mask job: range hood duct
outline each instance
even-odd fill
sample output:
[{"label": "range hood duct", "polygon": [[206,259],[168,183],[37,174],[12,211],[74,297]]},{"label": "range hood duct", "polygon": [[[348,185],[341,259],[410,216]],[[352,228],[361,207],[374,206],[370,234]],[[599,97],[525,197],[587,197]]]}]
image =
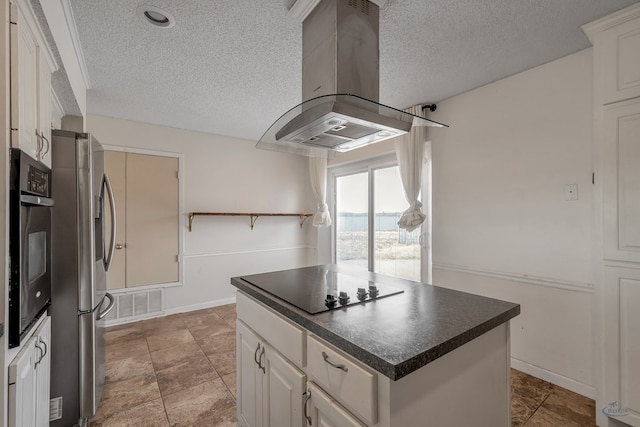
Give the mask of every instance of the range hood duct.
[{"label": "range hood duct", "polygon": [[321,0],[303,21],[302,103],[288,111],[273,124],[258,142],[257,147],[315,157],[332,157],[337,152],[343,152],[405,134],[414,126],[447,126],[379,103],[379,6],[367,0]]}]

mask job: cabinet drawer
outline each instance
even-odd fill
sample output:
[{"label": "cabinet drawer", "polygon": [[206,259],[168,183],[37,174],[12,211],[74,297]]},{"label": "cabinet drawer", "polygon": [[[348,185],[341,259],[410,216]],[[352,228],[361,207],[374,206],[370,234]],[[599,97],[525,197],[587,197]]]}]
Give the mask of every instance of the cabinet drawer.
[{"label": "cabinet drawer", "polygon": [[377,374],[363,366],[342,352],[330,346],[315,336],[309,336],[307,340],[307,350],[308,354],[307,369],[309,376],[331,396],[342,403],[355,414],[371,424],[375,424],[377,420]]},{"label": "cabinet drawer", "polygon": [[298,367],[304,366],[305,354],[305,333],[303,330],[270,309],[256,302],[244,293],[238,291],[236,295],[236,301],[237,317],[245,323],[273,347]]}]

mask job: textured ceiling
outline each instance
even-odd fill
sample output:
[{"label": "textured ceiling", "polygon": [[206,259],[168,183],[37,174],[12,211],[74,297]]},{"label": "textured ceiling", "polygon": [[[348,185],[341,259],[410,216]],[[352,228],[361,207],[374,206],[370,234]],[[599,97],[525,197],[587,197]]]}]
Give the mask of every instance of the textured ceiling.
[{"label": "textured ceiling", "polygon": [[[301,23],[286,16],[293,0],[70,0],[89,74],[88,113],[96,114],[255,140],[283,113],[301,101]],[[591,46],[580,26],[638,1],[634,0],[386,0],[380,12],[380,102],[398,108],[441,100]],[[170,29],[157,28],[143,21],[135,12],[142,3],[157,6],[172,14],[177,23]]]}]

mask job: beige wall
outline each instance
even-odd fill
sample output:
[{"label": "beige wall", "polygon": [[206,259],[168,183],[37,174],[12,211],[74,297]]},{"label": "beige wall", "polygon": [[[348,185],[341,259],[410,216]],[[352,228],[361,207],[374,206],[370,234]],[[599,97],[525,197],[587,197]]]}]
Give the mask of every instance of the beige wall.
[{"label": "beige wall", "polygon": [[[592,184],[592,50],[588,49],[441,102],[430,118],[449,124],[450,129],[430,129],[433,161],[433,242],[434,283],[453,288],[517,302],[522,305],[522,314],[512,322],[512,356],[520,367],[586,394],[593,394],[593,273],[591,264]],[[579,184],[579,201],[564,201],[564,184]]]},{"label": "beige wall", "polygon": [[228,301],[236,295],[234,289],[229,283],[230,277],[240,275],[307,265],[310,220],[301,229],[296,217],[269,218],[260,217],[251,231],[249,217],[195,217],[192,232],[188,232],[188,213],[192,211],[229,212],[311,212],[312,206],[306,158],[298,156],[255,149],[255,142],[99,116],[87,117],[87,128],[102,144],[183,154],[184,163],[181,184],[184,200],[183,224],[184,242],[183,254],[184,286],[167,289],[165,307],[171,312],[197,307],[203,304]]}]

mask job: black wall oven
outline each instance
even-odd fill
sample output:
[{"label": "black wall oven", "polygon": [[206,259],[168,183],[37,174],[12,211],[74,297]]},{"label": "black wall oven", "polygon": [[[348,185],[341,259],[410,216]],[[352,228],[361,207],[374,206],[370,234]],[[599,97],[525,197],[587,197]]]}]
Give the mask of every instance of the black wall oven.
[{"label": "black wall oven", "polygon": [[51,301],[51,208],[54,203],[51,197],[51,171],[47,166],[37,161],[18,149],[10,149],[10,197],[9,210],[10,232],[9,252],[10,258],[8,339],[10,348],[19,346],[22,339],[29,329],[46,310]]}]

